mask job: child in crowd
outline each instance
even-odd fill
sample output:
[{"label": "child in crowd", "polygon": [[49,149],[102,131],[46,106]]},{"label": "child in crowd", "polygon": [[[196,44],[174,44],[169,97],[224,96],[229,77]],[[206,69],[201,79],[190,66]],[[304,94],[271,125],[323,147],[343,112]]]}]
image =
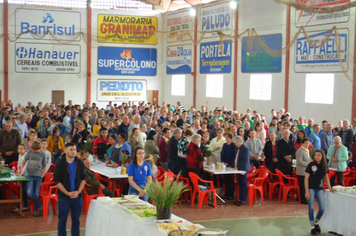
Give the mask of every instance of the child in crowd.
[{"label": "child in crowd", "polygon": [[47,150],[48,143],[49,143],[47,139],[42,139],[41,142],[41,151],[44,152],[44,153],[46,157],[46,173],[47,173],[51,165],[52,161],[52,157],[51,152]]},{"label": "child in crowd", "polygon": [[[20,175],[24,173],[24,167],[22,164],[26,154],[26,149],[24,144],[19,144],[18,147],[18,151],[19,155],[17,169],[17,175]],[[22,184],[23,199],[23,206],[22,210],[24,211],[28,211],[29,209],[28,205],[27,188],[27,181],[23,181]],[[18,204],[17,208],[13,210],[11,210],[11,213],[18,213],[19,211],[20,204]]]},{"label": "child in crowd", "polygon": [[[327,175],[328,171],[328,166],[326,162],[326,158],[324,152],[320,150],[316,150],[314,154],[312,162],[310,162],[306,168],[305,173],[305,196],[308,201],[309,211],[309,220],[311,224],[311,234],[314,235],[320,234],[321,230],[318,223],[322,216],[324,212],[325,208],[325,203],[323,187],[323,181],[324,179],[328,188],[331,192],[335,192],[335,190],[331,188],[329,180]],[[319,208],[318,212],[314,220],[314,213],[315,199],[317,200]]]},{"label": "child in crowd", "polygon": [[24,160],[22,164],[24,166],[28,162],[25,170],[28,180],[29,178],[27,192],[28,194],[34,202],[34,217],[38,217],[43,215],[42,205],[39,200],[39,193],[42,180],[46,172],[46,158],[45,154],[41,150],[41,143],[35,140],[31,146],[32,149],[27,152],[25,156]]},{"label": "child in crowd", "polygon": [[151,165],[152,175],[153,178],[157,177],[158,173],[158,169],[154,162],[154,160],[153,155],[149,154],[149,156],[148,154],[144,160],[145,161]]},{"label": "child in crowd", "polygon": [[68,143],[70,143],[72,139],[72,135],[68,134],[67,136],[66,134],[65,141],[65,145]]}]

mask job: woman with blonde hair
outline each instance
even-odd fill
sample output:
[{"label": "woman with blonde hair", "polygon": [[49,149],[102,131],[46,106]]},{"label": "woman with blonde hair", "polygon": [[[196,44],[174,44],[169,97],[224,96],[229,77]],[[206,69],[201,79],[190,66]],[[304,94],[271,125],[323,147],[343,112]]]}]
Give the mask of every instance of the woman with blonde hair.
[{"label": "woman with blonde hair", "polygon": [[28,138],[24,139],[22,142],[23,145],[24,143],[25,149],[26,151],[31,150],[31,147],[32,143],[38,139],[37,133],[34,129],[30,129],[27,134]]}]

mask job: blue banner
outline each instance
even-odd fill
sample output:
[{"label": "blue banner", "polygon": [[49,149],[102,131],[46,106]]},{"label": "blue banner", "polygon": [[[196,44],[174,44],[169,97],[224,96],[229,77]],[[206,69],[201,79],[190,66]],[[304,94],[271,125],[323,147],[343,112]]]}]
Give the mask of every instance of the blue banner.
[{"label": "blue banner", "polygon": [[157,73],[157,49],[139,48],[115,47],[98,47],[98,75],[119,75],[142,76],[155,76]]},{"label": "blue banner", "polygon": [[182,46],[177,46],[167,47],[166,56],[166,62],[167,64],[166,69],[166,73],[169,74],[187,74],[191,73],[192,56],[192,52],[191,45],[180,45]]},{"label": "blue banner", "polygon": [[[248,37],[243,37],[242,40],[242,51],[241,49],[242,54],[241,71],[243,73],[277,73],[281,72],[282,68],[282,57],[279,55],[272,56],[265,51],[258,41],[257,37],[250,38],[251,41],[248,40]],[[271,35],[265,35],[259,36],[262,41],[270,48],[276,50],[280,50],[282,47],[282,34],[273,34]],[[252,47],[250,50],[249,47],[252,41]]]},{"label": "blue banner", "polygon": [[231,40],[229,41],[223,41],[223,49],[220,41],[204,43],[200,43],[200,73],[204,74],[205,73],[231,73],[231,60],[232,48],[232,44]]}]

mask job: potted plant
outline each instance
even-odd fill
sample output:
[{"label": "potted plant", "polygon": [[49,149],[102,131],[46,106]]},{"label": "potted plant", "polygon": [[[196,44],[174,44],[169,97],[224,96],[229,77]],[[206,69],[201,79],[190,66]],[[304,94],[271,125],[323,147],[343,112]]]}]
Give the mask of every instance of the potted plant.
[{"label": "potted plant", "polygon": [[212,148],[211,146],[206,144],[205,147],[204,151],[203,156],[207,158],[207,166],[211,166],[210,165],[215,163],[216,162],[215,157],[215,155],[213,153],[217,150],[216,148]]},{"label": "potted plant", "polygon": [[171,178],[166,174],[162,184],[156,180],[152,182],[150,186],[147,189],[147,193],[152,201],[153,200],[156,205],[157,211],[157,220],[166,219],[171,219],[172,207],[180,197],[183,192],[188,191],[188,189],[185,189],[186,185],[182,182],[178,180],[180,175],[175,178]]}]

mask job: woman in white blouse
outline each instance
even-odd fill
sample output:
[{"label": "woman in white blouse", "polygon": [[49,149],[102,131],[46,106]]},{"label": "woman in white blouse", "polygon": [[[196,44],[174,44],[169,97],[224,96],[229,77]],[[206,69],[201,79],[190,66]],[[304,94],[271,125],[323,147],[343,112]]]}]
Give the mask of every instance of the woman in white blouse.
[{"label": "woman in white blouse", "polygon": [[217,136],[211,140],[210,145],[212,148],[217,150],[213,153],[215,157],[216,162],[221,162],[221,153],[223,145],[226,141],[224,137],[223,138],[224,130],[223,128],[219,128],[216,132]]}]

